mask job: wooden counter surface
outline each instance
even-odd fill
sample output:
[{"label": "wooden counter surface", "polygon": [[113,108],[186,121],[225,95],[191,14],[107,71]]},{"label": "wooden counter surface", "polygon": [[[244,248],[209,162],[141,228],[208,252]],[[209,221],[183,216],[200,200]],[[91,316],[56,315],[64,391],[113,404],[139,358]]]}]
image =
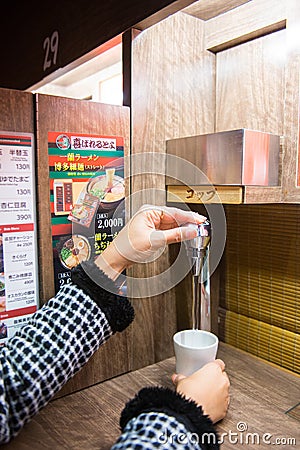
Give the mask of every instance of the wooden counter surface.
[{"label": "wooden counter surface", "polygon": [[[172,386],[170,377],[174,370],[174,357],[166,360],[134,372],[128,373],[73,394],[54,400],[35,417],[23,430],[16,439],[2,447],[8,450],[61,450],[65,449],[84,450],[108,450],[119,435],[119,417],[126,401],[133,396],[142,387],[152,385]],[[265,362],[237,349],[221,343],[218,356],[225,361],[231,382],[231,401],[229,411],[226,418],[217,425],[219,434],[228,433],[224,438],[223,449],[257,448],[300,449],[300,410],[296,408],[288,414],[286,412],[297,405],[300,400],[300,377]],[[247,431],[242,430],[247,427]]]}]

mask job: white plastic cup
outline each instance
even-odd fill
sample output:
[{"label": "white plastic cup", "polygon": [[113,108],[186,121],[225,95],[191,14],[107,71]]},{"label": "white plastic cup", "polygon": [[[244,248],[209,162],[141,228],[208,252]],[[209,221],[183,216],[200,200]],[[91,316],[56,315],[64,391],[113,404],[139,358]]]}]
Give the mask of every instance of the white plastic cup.
[{"label": "white plastic cup", "polygon": [[188,376],[201,368],[206,364],[215,360],[218,348],[218,337],[212,333],[207,331],[195,329],[187,329],[189,330],[178,331],[173,337],[176,365],[176,373]]}]

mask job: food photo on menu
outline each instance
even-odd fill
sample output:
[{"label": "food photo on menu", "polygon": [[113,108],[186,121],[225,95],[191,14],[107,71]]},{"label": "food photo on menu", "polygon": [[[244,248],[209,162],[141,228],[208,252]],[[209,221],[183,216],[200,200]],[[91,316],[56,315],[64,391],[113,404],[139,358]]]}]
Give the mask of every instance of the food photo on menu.
[{"label": "food photo on menu", "polygon": [[83,226],[89,227],[97,210],[100,208],[104,210],[111,210],[116,208],[124,198],[125,194],[125,186],[123,178],[115,174],[115,168],[107,168],[105,174],[93,177],[87,184],[86,189],[83,189],[69,215],[68,219]]},{"label": "food photo on menu", "polygon": [[75,267],[79,264],[89,259],[91,255],[91,248],[90,244],[85,236],[81,235],[73,235],[65,240],[65,236],[61,238],[56,248],[59,250],[59,257],[62,265],[67,269],[71,269]]}]

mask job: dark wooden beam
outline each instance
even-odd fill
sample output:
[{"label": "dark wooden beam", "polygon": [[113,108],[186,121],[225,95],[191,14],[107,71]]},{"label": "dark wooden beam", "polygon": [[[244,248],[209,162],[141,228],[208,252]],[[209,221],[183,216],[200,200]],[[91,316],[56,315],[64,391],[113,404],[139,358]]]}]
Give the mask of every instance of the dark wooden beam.
[{"label": "dark wooden beam", "polygon": [[[41,3],[37,0],[30,0],[26,2],[18,0],[13,2],[6,2],[1,6],[0,25],[0,59],[1,63],[0,78],[0,87],[19,89],[27,89],[51,74],[87,54],[104,43],[126,31],[150,17],[157,17],[156,20],[160,20],[170,13],[185,7],[187,3],[192,3],[192,0],[154,0],[150,2],[145,0],[125,0],[121,2],[114,0],[103,2],[96,0],[63,0],[45,0]],[[163,12],[158,16],[154,15],[159,11]],[[174,3],[173,9],[168,7]]]}]

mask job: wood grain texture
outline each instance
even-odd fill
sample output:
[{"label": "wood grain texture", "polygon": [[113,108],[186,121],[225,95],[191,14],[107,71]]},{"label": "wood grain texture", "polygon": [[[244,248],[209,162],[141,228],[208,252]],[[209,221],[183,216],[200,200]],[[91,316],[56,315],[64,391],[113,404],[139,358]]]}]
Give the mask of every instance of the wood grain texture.
[{"label": "wood grain texture", "polygon": [[[41,450],[41,445],[44,450],[62,449],[109,450],[119,435],[119,417],[125,403],[143,387],[159,385],[172,388],[172,384],[170,378],[175,368],[174,358],[170,358],[158,363],[104,382],[82,391],[53,401],[27,425],[16,439],[6,446],[7,450]],[[269,433],[275,437],[293,437],[300,442],[299,420],[284,413],[297,403],[300,386],[300,378],[273,365],[265,363],[259,359],[225,344],[221,343],[217,355],[224,360],[231,382],[231,401],[227,417],[216,426],[219,433],[237,432],[237,424],[242,421],[248,425],[247,433],[259,433],[261,441],[259,447],[268,449],[270,445],[262,443],[262,438],[265,433]],[[233,439],[226,438],[223,447],[229,450],[235,450],[237,446]],[[295,449],[299,446],[291,444],[288,449]],[[255,447],[249,444],[249,448]]]},{"label": "wood grain texture", "polygon": [[244,191],[244,203],[248,204],[257,203],[265,204],[266,203],[282,203],[283,201],[282,187],[261,187],[245,186]]},{"label": "wood grain texture", "polygon": [[0,89],[0,130],[12,132],[12,131],[33,133],[35,128],[34,121],[33,94],[27,93],[15,90],[4,89]]},{"label": "wood grain texture", "polygon": [[[286,134],[284,122],[285,108],[285,62],[284,45],[286,37],[286,31],[282,30],[226,50],[217,54],[217,74],[216,131],[235,129],[240,127],[273,133],[280,136]],[[257,202],[282,202],[281,188],[266,188],[246,187],[244,201],[248,203]],[[279,167],[279,175],[282,171],[282,156],[285,149],[283,145],[281,152]],[[284,51],[280,55],[280,49]]]},{"label": "wood grain texture", "polygon": [[137,28],[140,30],[144,30],[163,20],[173,14],[176,13],[189,5],[193,4],[193,0],[175,0],[167,6],[161,9],[155,13],[149,16],[145,19],[135,24],[135,28]]},{"label": "wood grain texture", "polygon": [[231,10],[241,5],[250,1],[251,0],[198,0],[191,5],[183,9],[182,12],[186,13],[198,18],[206,21],[226,12]]},{"label": "wood grain texture", "polygon": [[239,186],[215,186],[217,185],[209,186],[189,186],[167,185],[167,198],[169,202],[180,202],[190,204],[206,204],[211,203],[234,204],[240,204],[243,200],[243,188]]},{"label": "wood grain texture", "polygon": [[214,56],[204,51],[204,29],[203,22],[185,14],[178,13],[141,33],[133,42],[133,82],[134,90],[132,104],[133,138],[133,152],[165,152],[165,140],[183,136],[213,132],[214,124],[214,112],[213,108],[215,99],[214,76]]},{"label": "wood grain texture", "polygon": [[272,34],[224,51],[217,54],[217,90],[216,131],[230,130],[238,127],[272,133],[279,135],[284,134],[284,122],[285,60],[284,55],[278,55],[279,50],[284,48],[286,31],[279,31]]},{"label": "wood grain texture", "polygon": [[[49,172],[48,155],[48,131],[55,131],[124,136],[125,154],[129,152],[129,108],[45,95],[37,95],[37,172],[39,243],[40,267],[40,277],[41,301],[46,302],[54,293],[54,278],[50,208]],[[128,336],[131,331],[127,331],[121,335],[115,335],[109,343],[95,354],[87,365],[62,390],[58,395],[77,390],[131,369],[131,353]]]},{"label": "wood grain texture", "polygon": [[288,21],[286,43],[286,51],[287,55],[286,68],[286,82],[285,99],[284,122],[285,146],[285,151],[283,157],[283,196],[284,202],[295,203],[300,203],[300,187],[297,182],[297,173],[299,177],[299,112],[300,90],[300,51],[299,42],[300,14],[299,3],[295,0],[289,0],[287,3],[287,13]]},{"label": "wood grain texture", "polygon": [[251,34],[254,37],[256,32],[259,36],[261,30],[266,29],[276,23],[280,23],[286,19],[286,6],[287,2],[283,2],[271,0],[253,0],[244,4],[239,7],[210,20],[206,24],[205,33],[206,49],[212,49],[217,48],[227,42],[233,42],[245,35]]},{"label": "wood grain texture", "polygon": [[299,75],[300,57],[298,32],[300,25],[299,3],[295,0],[290,0],[286,2],[260,0],[250,2],[223,15],[211,20],[206,23],[206,39],[207,47],[215,45],[222,45],[231,39],[240,38],[254,30],[269,26],[281,20],[286,21],[286,29],[235,47],[217,54],[217,93],[216,130],[242,126],[267,130],[283,136],[280,169],[282,189],[245,187],[245,203],[258,203],[278,202],[299,203],[300,189],[297,185],[299,126],[299,116],[300,80]]},{"label": "wood grain texture", "polygon": [[[166,150],[166,140],[170,138],[214,131],[214,103],[215,99],[214,76],[214,55],[203,51],[204,39],[203,22],[187,14],[177,13],[138,35],[133,41],[132,54],[132,176],[132,206],[135,211],[142,203],[162,204],[166,203],[164,157]],[[145,361],[144,347],[153,352],[152,362],[171,356],[172,350],[172,335],[176,328],[176,312],[175,293],[172,289],[160,295],[136,301],[135,305],[139,307],[134,326],[144,326],[144,333],[133,345],[136,353]],[[167,277],[166,271],[169,266],[168,255],[166,251],[158,260],[150,264],[134,267],[132,274],[139,279],[153,277],[149,284],[155,283],[155,275],[162,273]],[[143,161],[137,155],[150,153]],[[144,172],[146,168],[150,172],[138,175],[139,171]]]}]

